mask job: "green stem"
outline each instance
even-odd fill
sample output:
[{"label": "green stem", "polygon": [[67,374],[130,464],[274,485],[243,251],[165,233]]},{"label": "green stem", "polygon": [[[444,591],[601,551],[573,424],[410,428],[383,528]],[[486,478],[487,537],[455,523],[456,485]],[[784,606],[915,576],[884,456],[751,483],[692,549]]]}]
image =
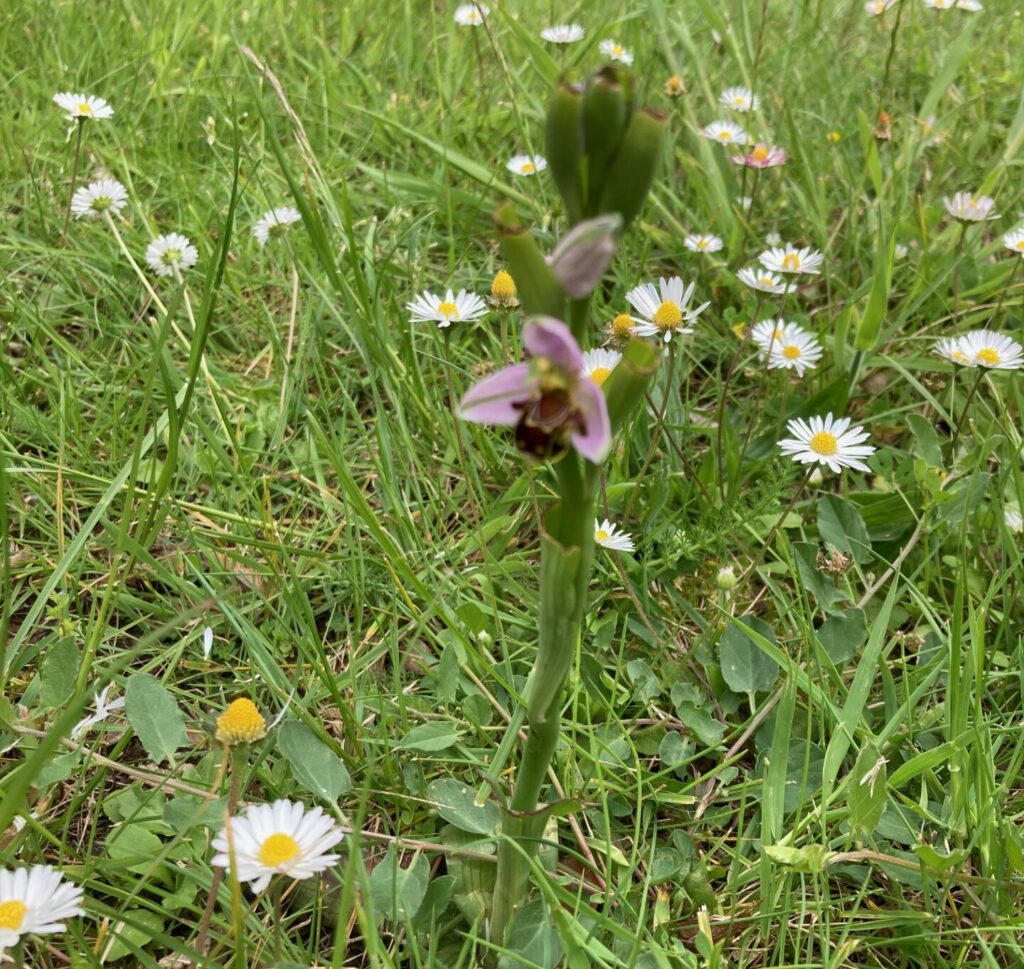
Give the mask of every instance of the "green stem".
[{"label": "green stem", "polygon": [[959,314],[959,292],[960,268],[963,256],[964,244],[968,224],[966,221],[961,223],[961,229],[958,241],[955,261],[953,271],[952,285],[953,319],[956,320]]},{"label": "green stem", "polygon": [[985,373],[984,369],[979,368],[978,375],[968,394],[963,406],[961,414],[951,439],[951,462],[955,457],[955,447],[961,432],[965,425],[970,405],[974,398]]},{"label": "green stem", "polygon": [[69,193],[68,203],[61,235],[61,245],[65,242],[71,214],[71,201],[74,194],[81,149],[83,131],[85,119],[79,117],[77,125],[76,144]]},{"label": "green stem", "polygon": [[[673,381],[675,357],[675,345],[673,341],[668,344],[668,363],[662,401],[651,436],[651,440],[641,470],[634,480],[643,481],[656,451],[663,429],[670,397],[674,394]],[[634,488],[630,493],[623,516],[623,520],[629,520],[635,498],[640,489]]]}]

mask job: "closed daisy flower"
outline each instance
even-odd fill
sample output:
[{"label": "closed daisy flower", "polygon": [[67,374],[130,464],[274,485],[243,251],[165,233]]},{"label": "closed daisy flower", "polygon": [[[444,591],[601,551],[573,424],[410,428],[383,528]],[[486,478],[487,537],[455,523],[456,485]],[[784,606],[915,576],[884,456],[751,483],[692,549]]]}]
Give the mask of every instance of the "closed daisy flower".
[{"label": "closed daisy flower", "polygon": [[1024,228],[1019,228],[1007,233],[1003,237],[1003,241],[1006,248],[1024,257]]},{"label": "closed daisy flower", "polygon": [[489,15],[490,11],[488,7],[481,3],[467,3],[456,8],[454,15],[454,20],[457,25],[462,26],[479,26],[483,24],[485,16]]},{"label": "closed daisy flower", "polygon": [[951,198],[947,197],[943,199],[944,206],[949,214],[954,218],[964,222],[981,221],[998,218],[998,213],[993,211],[994,199],[986,196],[976,196],[968,192],[958,192]]},{"label": "closed daisy flower", "polygon": [[731,160],[736,164],[752,168],[761,169],[780,166],[786,162],[787,158],[786,152],[777,146],[758,143],[749,153],[732,156]]},{"label": "closed daisy flower", "polygon": [[786,284],[782,278],[773,273],[758,267],[741,268],[737,273],[737,278],[746,285],[758,291],[774,294],[780,294],[793,291],[797,288],[795,284]]},{"label": "closed daisy flower", "polygon": [[519,306],[519,301],[517,297],[517,288],[513,278],[507,270],[499,270],[492,281],[490,302],[492,306],[501,309],[510,309]]},{"label": "closed daisy flower", "polygon": [[82,889],[64,880],[62,874],[51,867],[40,865],[31,868],[0,869],[0,956],[4,949],[14,947],[22,937],[32,934],[51,934],[64,932],[63,920],[85,914],[81,906]]},{"label": "closed daisy flower", "polygon": [[87,217],[100,218],[106,211],[115,214],[124,208],[128,200],[127,191],[121,183],[113,179],[100,179],[74,191],[71,202],[71,212],[77,218]]},{"label": "closed daisy flower", "polygon": [[244,696],[231,702],[223,714],[219,716],[216,722],[216,739],[229,746],[239,744],[249,744],[263,738],[267,731],[266,721],[252,701]]},{"label": "closed daisy flower", "polygon": [[1004,509],[1004,521],[1008,529],[1016,534],[1024,533],[1024,518],[1018,508],[1014,507],[1008,507]]},{"label": "closed daisy flower", "polygon": [[834,419],[829,412],[825,417],[815,416],[807,420],[799,419],[788,421],[787,428],[794,437],[778,441],[779,447],[796,462],[806,464],[814,463],[827,465],[833,472],[839,473],[844,466],[866,471],[871,471],[862,459],[868,457],[876,450],[873,446],[864,444],[869,435],[859,426],[851,427],[849,418]]},{"label": "closed daisy flower", "polygon": [[761,253],[758,259],[762,266],[769,271],[790,274],[802,273],[811,274],[819,274],[823,258],[821,253],[808,247],[800,248],[790,246],[786,247],[775,247]]},{"label": "closed daisy flower", "polygon": [[611,59],[629,65],[633,64],[633,55],[619,43],[611,39],[601,40],[599,45],[599,49],[602,54]]},{"label": "closed daisy flower", "polygon": [[113,116],[114,112],[105,99],[91,95],[64,92],[53,95],[53,100],[60,108],[67,112],[66,119],[72,121],[79,119],[93,119],[97,120],[108,119]]},{"label": "closed daisy flower", "polygon": [[265,246],[270,239],[282,235],[288,225],[301,221],[301,214],[293,207],[278,207],[267,212],[255,223],[252,232],[260,246]]},{"label": "closed daisy flower", "polygon": [[760,99],[747,88],[740,86],[728,88],[722,92],[719,98],[719,103],[733,110],[743,113],[760,109]]},{"label": "closed daisy flower", "polygon": [[798,377],[802,377],[807,369],[814,369],[822,357],[822,346],[814,335],[798,327],[791,326],[784,328],[781,338],[773,343],[767,357],[768,369],[794,369]]},{"label": "closed daisy flower", "polygon": [[579,41],[586,35],[584,29],[580,24],[572,23],[552,26],[541,31],[541,38],[548,42],[558,44],[567,44]]},{"label": "closed daisy flower", "polygon": [[719,251],[723,248],[723,240],[715,235],[702,233],[687,235],[684,239],[684,244],[687,249],[693,252],[704,253],[711,253]]},{"label": "closed daisy flower", "polygon": [[995,369],[1012,370],[1021,368],[1024,363],[1024,351],[1018,342],[1002,334],[986,330],[970,331],[959,339],[959,347],[970,363],[968,365]]},{"label": "closed daisy flower", "polygon": [[622,354],[617,351],[605,349],[594,349],[583,353],[583,367],[581,372],[583,376],[588,377],[599,386],[603,385],[622,358]]},{"label": "closed daisy flower", "polygon": [[689,334],[694,330],[684,325],[694,321],[710,303],[706,302],[695,309],[687,309],[695,287],[693,282],[686,289],[680,277],[659,278],[657,287],[651,283],[642,284],[629,291],[626,295],[627,300],[643,319],[635,319],[635,333],[641,336],[661,336],[668,343],[675,333]]},{"label": "closed daisy flower", "polygon": [[170,233],[156,237],[146,249],[145,260],[152,270],[159,276],[174,276],[175,272],[190,268],[195,265],[198,259],[198,253],[196,248],[187,237],[177,233]]},{"label": "closed daisy flower", "polygon": [[595,521],[595,530],[594,539],[597,544],[612,550],[630,552],[636,549],[631,535],[620,530],[606,518],[604,521]]},{"label": "closed daisy flower", "polygon": [[636,331],[636,323],[632,317],[627,313],[620,313],[614,317],[608,326],[607,335],[609,342],[619,345],[624,345],[629,341]]},{"label": "closed daisy flower", "polygon": [[670,97],[677,98],[681,96],[686,90],[684,81],[680,75],[674,74],[666,81],[663,90],[666,95]]},{"label": "closed daisy flower", "polygon": [[440,329],[447,328],[452,322],[470,322],[480,318],[487,312],[487,307],[480,297],[463,289],[456,296],[449,287],[443,299],[429,291],[425,291],[405,307],[411,314],[410,322],[437,322]]},{"label": "closed daisy flower", "polygon": [[507,170],[515,174],[526,176],[531,176],[544,171],[548,167],[546,159],[539,155],[523,155],[514,155],[506,164]]},{"label": "closed daisy flower", "polygon": [[702,129],[702,135],[721,144],[732,145],[745,145],[749,139],[743,128],[731,121],[716,121],[709,124]]},{"label": "closed daisy flower", "polygon": [[284,874],[294,879],[303,880],[336,865],[339,855],[326,853],[342,840],[343,834],[332,819],[324,815],[320,806],[308,810],[300,803],[277,799],[273,804],[251,805],[244,814],[230,820],[230,842],[227,827],[213,839],[212,846],[216,853],[211,862],[214,866],[229,869],[233,859],[237,880],[249,883],[254,892],[262,892],[275,874]]}]

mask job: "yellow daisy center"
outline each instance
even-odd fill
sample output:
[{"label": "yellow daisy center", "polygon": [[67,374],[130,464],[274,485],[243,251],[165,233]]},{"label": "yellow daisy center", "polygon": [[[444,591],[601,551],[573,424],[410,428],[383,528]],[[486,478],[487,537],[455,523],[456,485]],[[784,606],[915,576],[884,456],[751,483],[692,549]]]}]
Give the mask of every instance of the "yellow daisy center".
[{"label": "yellow daisy center", "polygon": [[535,172],[535,167],[532,161],[525,161],[521,166],[521,172],[524,174],[531,174]]},{"label": "yellow daisy center", "polygon": [[234,700],[217,720],[216,739],[227,744],[251,743],[263,737],[266,733],[266,721],[251,700],[245,697]]},{"label": "yellow daisy center", "polygon": [[698,239],[696,245],[698,249],[703,250],[707,249],[710,244],[710,239],[702,238]]},{"label": "yellow daisy center", "polygon": [[752,151],[751,156],[755,161],[762,162],[768,158],[768,150],[763,146],[758,146]]},{"label": "yellow daisy center", "polygon": [[721,130],[719,133],[719,140],[724,141],[731,141],[733,137],[732,132],[728,130]]},{"label": "yellow daisy center", "polygon": [[776,281],[772,277],[768,276],[763,276],[758,278],[757,282],[763,286],[772,286],[776,285]]},{"label": "yellow daisy center", "polygon": [[459,320],[459,313],[456,305],[452,302],[444,301],[439,304],[437,308],[437,313],[448,320]]},{"label": "yellow daisy center", "polygon": [[663,301],[652,316],[652,322],[658,327],[662,329],[674,329],[680,326],[683,320],[681,309],[676,303],[670,300]]},{"label": "yellow daisy center", "polygon": [[793,360],[799,359],[802,353],[800,347],[796,345],[788,345],[783,348],[782,354],[788,359]]},{"label": "yellow daisy center", "polygon": [[491,293],[494,298],[508,298],[515,297],[517,290],[512,276],[506,270],[501,270],[495,276],[491,288]]},{"label": "yellow daisy center", "polygon": [[296,841],[290,835],[282,833],[276,833],[269,836],[263,843],[259,852],[259,859],[262,864],[270,868],[274,868],[291,861],[300,855],[300,849]]},{"label": "yellow daisy center", "polygon": [[784,271],[795,271],[799,270],[801,264],[799,255],[793,251],[785,254],[782,263],[782,267]]},{"label": "yellow daisy center", "polygon": [[602,386],[611,374],[611,369],[607,367],[595,367],[590,374],[590,378],[597,386]]},{"label": "yellow daisy center", "polygon": [[613,44],[611,50],[612,56],[617,57],[622,56],[624,49],[621,45],[617,44]]},{"label": "yellow daisy center", "polygon": [[746,103],[746,99],[742,96],[735,96],[733,99],[733,104],[736,106],[742,106]]},{"label": "yellow daisy center", "polygon": [[987,365],[992,366],[998,364],[1001,358],[999,353],[996,349],[987,347],[979,350],[976,355],[977,360]]},{"label": "yellow daisy center", "polygon": [[0,929],[17,932],[20,928],[27,910],[27,906],[22,902],[18,900],[9,900],[4,902],[0,903]]},{"label": "yellow daisy center", "polygon": [[1020,239],[1015,243],[1015,247],[1017,250],[1024,251],[1024,239]]},{"label": "yellow daisy center", "polygon": [[80,114],[92,114],[92,108],[90,104],[86,102],[81,102],[76,106]]},{"label": "yellow daisy center", "polygon": [[177,264],[181,261],[181,250],[177,248],[167,248],[161,257],[164,264],[173,266]]},{"label": "yellow daisy center", "polygon": [[838,441],[835,435],[826,431],[820,431],[811,437],[809,442],[809,447],[818,454],[824,456],[830,456],[835,454],[838,448]]},{"label": "yellow daisy center", "polygon": [[621,338],[628,337],[632,332],[635,326],[634,320],[627,314],[623,313],[616,316],[613,320],[611,324],[612,333],[616,336]]},{"label": "yellow daisy center", "polygon": [[606,541],[609,537],[609,531],[602,529],[598,529],[595,533],[595,541],[600,542]]}]

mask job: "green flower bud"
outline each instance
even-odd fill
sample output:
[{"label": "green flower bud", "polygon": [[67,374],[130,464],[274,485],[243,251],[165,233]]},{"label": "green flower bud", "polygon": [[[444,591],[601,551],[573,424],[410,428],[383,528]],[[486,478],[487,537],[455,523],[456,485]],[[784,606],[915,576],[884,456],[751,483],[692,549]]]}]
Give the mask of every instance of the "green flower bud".
[{"label": "green flower bud", "polygon": [[718,570],[716,577],[716,584],[719,589],[723,591],[730,591],[736,587],[738,581],[733,566],[724,566]]},{"label": "green flower bud", "polygon": [[549,315],[563,320],[565,314],[565,294],[551,267],[546,261],[536,242],[519,220],[511,203],[506,202],[499,207],[494,216],[496,224],[501,234],[501,249],[510,272],[516,283],[524,311],[530,315]]},{"label": "green flower bud", "polygon": [[585,154],[586,190],[585,213],[591,216],[602,210],[598,208],[603,191],[608,170],[619,149],[628,119],[628,105],[626,93],[619,79],[619,72],[613,67],[606,67],[596,74],[588,85],[583,100],[583,138]]},{"label": "green flower bud", "polygon": [[661,159],[667,116],[646,107],[633,115],[627,127],[623,142],[608,172],[598,211],[605,212],[617,211],[621,214],[625,228],[640,213],[647,196],[656,170]]},{"label": "green flower bud", "polygon": [[583,149],[582,119],[583,105],[582,86],[563,80],[554,89],[548,103],[545,133],[545,154],[549,170],[562,197],[570,223],[574,224],[582,218],[583,208],[583,197],[580,176],[580,166]]}]

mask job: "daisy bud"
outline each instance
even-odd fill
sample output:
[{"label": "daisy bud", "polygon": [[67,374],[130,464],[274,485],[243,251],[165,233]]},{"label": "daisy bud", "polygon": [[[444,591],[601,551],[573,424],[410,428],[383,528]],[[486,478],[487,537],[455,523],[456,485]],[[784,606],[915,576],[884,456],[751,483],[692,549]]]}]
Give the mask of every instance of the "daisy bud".
[{"label": "daisy bud", "polygon": [[229,746],[240,744],[249,744],[266,736],[266,721],[250,699],[242,697],[234,700],[217,720],[215,737],[219,741]]},{"label": "daisy bud", "polygon": [[685,91],[685,86],[681,77],[677,74],[670,77],[666,82],[664,86],[664,93],[668,96],[674,98],[680,97]]},{"label": "daisy bud", "polygon": [[820,467],[815,467],[808,479],[808,485],[812,487],[818,487],[823,483],[824,479],[823,474]]},{"label": "daisy bud", "polygon": [[563,289],[574,299],[582,298],[592,292],[607,268],[615,250],[617,233],[621,228],[622,220],[618,213],[610,213],[578,224],[563,237],[547,260]]},{"label": "daisy bud", "polygon": [[505,270],[500,270],[494,277],[491,287],[491,304],[496,307],[507,309],[519,306],[516,287],[513,277]]},{"label": "daisy bud", "polygon": [[559,318],[565,314],[565,293],[534,239],[519,220],[511,203],[505,202],[496,212],[494,218],[501,236],[502,254],[516,283],[525,313],[532,315],[547,315]]},{"label": "daisy bud", "polygon": [[648,108],[635,113],[630,120],[622,144],[608,173],[598,210],[602,212],[616,211],[621,214],[624,228],[638,215],[645,201],[656,170],[661,159],[667,115]]},{"label": "daisy bud", "polygon": [[635,328],[635,322],[628,313],[620,313],[612,320],[609,328],[610,336],[619,341],[628,341],[632,335]]},{"label": "daisy bud", "polygon": [[730,591],[736,587],[738,581],[733,566],[726,566],[719,569],[716,576],[716,584],[719,589],[723,591]]},{"label": "daisy bud", "polygon": [[570,223],[578,222],[582,216],[582,194],[580,182],[580,161],[582,153],[582,121],[583,99],[581,86],[564,81],[554,88],[547,109],[545,136],[545,151],[549,169],[562,197]]}]

